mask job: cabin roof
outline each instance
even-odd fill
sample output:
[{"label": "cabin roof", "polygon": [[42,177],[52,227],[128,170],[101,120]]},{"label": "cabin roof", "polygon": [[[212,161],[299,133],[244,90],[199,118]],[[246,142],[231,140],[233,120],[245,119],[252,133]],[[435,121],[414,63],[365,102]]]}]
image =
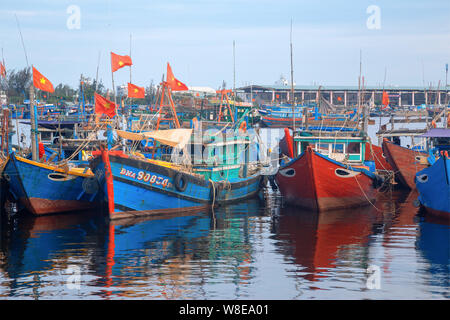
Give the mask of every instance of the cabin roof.
[{"label": "cabin roof", "polygon": [[429,131],[419,137],[426,137],[441,138],[443,137],[450,138],[450,129],[440,128],[433,128],[429,130]]}]

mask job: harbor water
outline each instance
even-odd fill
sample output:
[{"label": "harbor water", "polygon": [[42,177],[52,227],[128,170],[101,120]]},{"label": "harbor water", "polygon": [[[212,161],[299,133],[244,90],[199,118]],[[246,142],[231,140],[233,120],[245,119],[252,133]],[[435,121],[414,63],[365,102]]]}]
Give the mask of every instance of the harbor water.
[{"label": "harbor water", "polygon": [[[83,212],[35,217],[25,213],[18,213],[2,219],[0,238],[0,299],[225,299],[266,299],[270,300],[319,299],[450,299],[449,267],[450,243],[450,227],[448,222],[431,218],[413,205],[418,193],[386,189],[379,193],[375,204],[353,209],[316,213],[285,205],[278,191],[269,188],[261,191],[258,197],[237,203],[219,207],[214,210],[167,219],[143,218],[110,222],[96,212]],[[272,147],[279,138],[280,130],[274,130],[267,145]],[[374,133],[378,124],[368,131],[375,143]]]}]

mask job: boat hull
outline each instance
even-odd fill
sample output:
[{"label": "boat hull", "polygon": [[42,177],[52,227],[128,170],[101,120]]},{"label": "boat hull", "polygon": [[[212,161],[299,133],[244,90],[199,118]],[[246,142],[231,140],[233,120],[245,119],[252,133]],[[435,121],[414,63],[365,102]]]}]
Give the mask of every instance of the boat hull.
[{"label": "boat hull", "polygon": [[[324,211],[366,205],[375,199],[376,190],[373,186],[373,180],[369,173],[363,170],[355,171],[348,169],[343,165],[317,153],[309,147],[304,153],[280,169],[276,175],[276,181],[283,196],[286,202],[290,204],[318,211]],[[347,176],[339,175],[335,172],[347,174]]]},{"label": "boat hull", "polygon": [[[261,121],[264,126],[271,128],[280,128],[290,126],[292,126],[294,121],[293,118],[280,118],[274,117],[262,116],[260,121]],[[295,121],[296,124],[301,125],[303,121],[302,122],[302,118],[296,118]]]},{"label": "boat hull", "polygon": [[95,178],[82,174],[78,175],[66,173],[51,166],[18,157],[13,154],[11,154],[5,165],[2,175],[7,183],[8,190],[14,199],[19,202],[29,211],[35,215],[41,215],[95,208],[98,204],[99,196],[99,189]]},{"label": "boat hull", "polygon": [[450,219],[450,188],[449,184],[450,178],[450,162],[448,158],[444,156],[442,156],[431,166],[420,171],[416,174],[415,181],[419,195],[418,199],[427,212],[433,215],[448,219]]},{"label": "boat hull", "polygon": [[[254,175],[235,183],[224,183],[208,181],[201,177],[182,172],[170,167],[128,157],[122,153],[103,150],[102,155],[94,158],[90,164],[107,196],[108,208],[109,215],[111,219],[127,218],[134,215],[163,215],[177,213],[203,211],[210,207],[211,203],[218,204],[240,200],[256,195],[260,188],[261,175]],[[176,178],[180,173],[183,177],[183,188],[177,188]]]},{"label": "boat hull", "polygon": [[426,168],[427,164],[421,163],[421,158],[425,159],[429,155],[425,153],[412,150],[395,144],[384,139],[382,147],[383,152],[385,155],[388,162],[396,174],[396,178],[401,184],[404,187],[414,190],[416,186],[414,181],[416,173],[421,170]]}]

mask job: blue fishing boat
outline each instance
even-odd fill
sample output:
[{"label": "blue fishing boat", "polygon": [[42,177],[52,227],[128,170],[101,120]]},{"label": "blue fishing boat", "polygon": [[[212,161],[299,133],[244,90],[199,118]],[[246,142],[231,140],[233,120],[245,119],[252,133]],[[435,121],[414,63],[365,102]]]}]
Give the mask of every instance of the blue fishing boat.
[{"label": "blue fishing boat", "polygon": [[97,182],[89,168],[66,167],[66,170],[51,163],[43,163],[24,158],[13,153],[12,152],[6,161],[2,175],[2,177],[6,183],[7,189],[13,200],[19,203],[34,215],[40,215],[95,208],[98,204],[100,196],[100,191]]},{"label": "blue fishing boat", "polygon": [[433,128],[421,136],[428,139],[429,153],[427,161],[430,166],[416,173],[414,181],[419,193],[418,199],[421,205],[425,208],[428,213],[449,219],[450,215],[450,163],[448,153],[450,150],[450,129],[442,128]]},{"label": "blue fishing boat", "polygon": [[[194,150],[199,146],[206,158],[199,160],[193,160],[188,167],[168,161],[153,158],[149,159],[142,155],[134,154],[126,154],[121,151],[104,149],[94,154],[94,158],[90,160],[90,165],[105,193],[107,199],[109,218],[114,219],[128,218],[139,215],[163,215],[178,212],[190,212],[203,211],[213,205],[241,200],[256,195],[260,188],[262,178],[258,171],[252,172],[248,165],[248,148],[250,141],[237,138],[231,141],[223,141],[212,135],[207,142],[196,147],[195,143],[190,145],[189,150]],[[185,147],[190,138],[193,129],[172,129],[138,134],[117,130],[120,137],[135,140],[140,140],[152,138],[159,142],[154,148],[164,145]],[[246,161],[242,162],[241,154],[244,149]],[[218,161],[218,156],[224,157],[226,161]]]},{"label": "blue fishing boat", "polygon": [[418,192],[419,190],[419,195],[418,199],[423,207],[431,214],[443,217],[449,219],[450,217],[450,188],[449,184],[450,180],[450,160],[443,154],[433,165],[420,171],[416,174],[415,181]]}]

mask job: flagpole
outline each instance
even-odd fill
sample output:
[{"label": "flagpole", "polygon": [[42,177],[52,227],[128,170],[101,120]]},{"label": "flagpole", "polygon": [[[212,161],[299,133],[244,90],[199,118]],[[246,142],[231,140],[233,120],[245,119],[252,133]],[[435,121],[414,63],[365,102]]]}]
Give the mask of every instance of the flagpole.
[{"label": "flagpole", "polygon": [[114,73],[111,68],[112,80],[113,94],[114,98],[115,108],[116,114],[118,114],[118,110],[117,106],[116,97],[115,86],[114,81],[114,77],[113,75]]},{"label": "flagpole", "polygon": [[38,142],[37,135],[36,110],[34,104],[34,84],[30,84],[30,90],[29,94],[30,94],[29,100],[30,104],[30,115],[31,135],[31,139],[32,159],[34,161],[38,161]]},{"label": "flagpole", "polygon": [[[130,48],[129,55],[131,59],[131,48],[132,40],[132,36],[130,33]],[[130,66],[130,83],[132,83],[132,67],[130,64],[129,68]]]},{"label": "flagpole", "polygon": [[[130,83],[132,83],[132,65],[130,65],[129,68],[130,68],[129,73],[130,71]],[[130,32],[130,49],[129,54],[131,60],[131,52],[132,36]],[[129,97],[129,102],[131,106],[132,103],[132,99],[133,98]]]}]

